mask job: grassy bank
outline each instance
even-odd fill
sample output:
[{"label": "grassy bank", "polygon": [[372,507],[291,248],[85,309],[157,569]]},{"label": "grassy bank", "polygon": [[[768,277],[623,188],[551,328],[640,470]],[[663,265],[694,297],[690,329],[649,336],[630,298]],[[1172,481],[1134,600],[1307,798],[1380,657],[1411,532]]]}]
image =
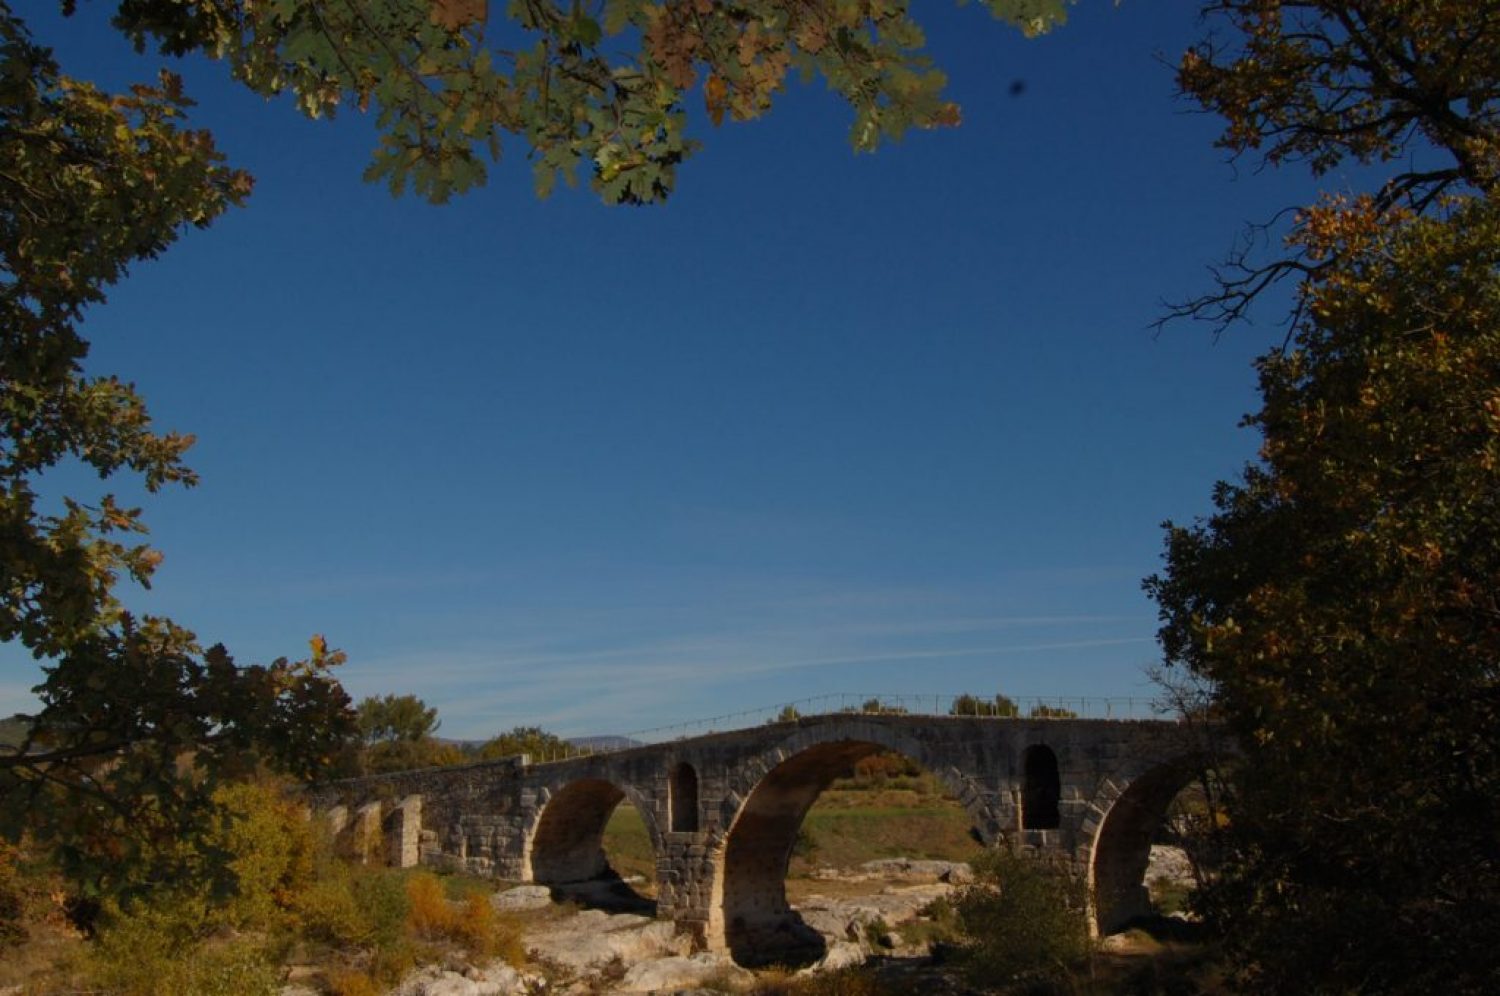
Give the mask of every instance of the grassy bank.
[{"label": "grassy bank", "polygon": [[[857,777],[839,780],[821,794],[808,813],[799,832],[789,873],[793,877],[805,876],[817,868],[853,869],[870,860],[898,857],[969,862],[983,850],[972,835],[968,815],[957,801],[944,794],[936,779],[925,775],[894,777]],[[604,845],[612,867],[622,876],[640,875],[650,884],[655,874],[654,859],[643,821],[633,806],[622,803],[614,812],[606,828]]]}]

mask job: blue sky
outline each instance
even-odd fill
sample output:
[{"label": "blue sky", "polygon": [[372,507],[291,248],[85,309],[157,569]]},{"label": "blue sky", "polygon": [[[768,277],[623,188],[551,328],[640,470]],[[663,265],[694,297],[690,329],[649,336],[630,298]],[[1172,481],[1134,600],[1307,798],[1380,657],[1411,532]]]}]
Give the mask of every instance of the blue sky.
[{"label": "blue sky", "polygon": [[[374,134],[359,114],[316,123],[233,87],[216,65],[179,65],[200,105],[193,116],[258,183],[249,205],[138,268],[86,320],[93,367],[137,382],[162,427],[194,432],[201,487],[150,497],[146,516],[166,560],[151,591],[127,595],[135,611],[169,615],[246,661],[301,655],[314,632],[350,654],[341,676],[352,694],[415,693],[439,708],[445,735],[479,738],[522,723],[574,734],[629,731],[829,692],[1149,696],[1155,615],[1138,582],[1158,566],[1162,520],[1206,513],[1211,485],[1253,455],[1256,440],[1236,423],[1255,403],[1252,357],[1283,337],[1275,311],[1215,342],[1205,327],[1150,328],[1163,300],[1197,292],[1247,222],[1311,197],[1306,177],[1230,165],[1212,145],[1217,123],[1173,98],[1170,64],[1201,30],[1190,2],[1085,2],[1062,31],[1028,42],[973,7],[924,10],[933,50],[966,114],[961,129],[915,134],[875,155],[854,156],[845,138],[851,113],[819,83],[793,88],[763,121],[697,130],[705,145],[664,207],[606,209],[584,188],[535,199],[523,147],[513,142],[488,187],[438,208],[359,181]],[[31,23],[69,72],[113,86],[150,76],[160,59],[135,57],[95,3],[68,22],[44,13]],[[0,711],[27,708],[37,664],[5,646]]]}]

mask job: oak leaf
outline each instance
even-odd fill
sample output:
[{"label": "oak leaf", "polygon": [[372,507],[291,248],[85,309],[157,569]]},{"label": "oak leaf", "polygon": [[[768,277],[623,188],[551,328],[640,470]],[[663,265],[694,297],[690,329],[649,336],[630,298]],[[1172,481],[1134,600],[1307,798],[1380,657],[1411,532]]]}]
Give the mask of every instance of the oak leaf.
[{"label": "oak leaf", "polygon": [[430,15],[432,22],[450,32],[458,32],[470,24],[483,22],[487,15],[487,0],[433,0]]}]

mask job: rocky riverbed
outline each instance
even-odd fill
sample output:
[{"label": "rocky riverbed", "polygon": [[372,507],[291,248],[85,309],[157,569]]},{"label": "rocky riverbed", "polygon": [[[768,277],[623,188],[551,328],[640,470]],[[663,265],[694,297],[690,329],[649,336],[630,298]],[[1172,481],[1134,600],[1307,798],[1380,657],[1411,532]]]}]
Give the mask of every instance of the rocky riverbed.
[{"label": "rocky riverbed", "polygon": [[[677,933],[673,924],[636,912],[608,912],[630,906],[631,898],[606,884],[567,896],[558,904],[551,889],[523,885],[495,894],[495,908],[522,917],[530,965],[522,971],[498,961],[482,965],[454,963],[426,967],[409,975],[389,996],[488,996],[620,994],[718,992],[753,983],[754,974],[735,965],[726,954],[692,951],[689,938]],[[922,910],[972,879],[968,866],[961,863],[896,860],[872,862],[850,871],[821,870],[798,886],[795,905],[805,922],[823,936],[828,950],[821,961],[803,971],[818,972],[859,964],[872,956],[921,958],[928,950],[911,926],[922,921]],[[305,991],[289,986],[282,996],[305,996]],[[580,908],[579,903],[606,908]],[[906,927],[913,939],[902,936]]]},{"label": "rocky riverbed", "polygon": [[[692,951],[689,937],[677,933],[672,922],[655,920],[641,908],[650,904],[620,883],[588,883],[562,891],[527,884],[496,893],[492,900],[496,909],[522,918],[529,965],[521,971],[500,961],[479,965],[458,962],[424,967],[408,976],[389,996],[581,996],[585,994],[716,993],[747,987],[755,974],[734,964],[727,954]],[[820,972],[849,967],[878,956],[889,970],[890,961],[906,961],[915,969],[929,954],[925,910],[973,880],[969,865],[955,862],[894,859],[869,862],[854,869],[816,869],[808,878],[789,881],[791,900],[804,922],[824,938],[826,954],[803,972]],[[1182,880],[1188,876],[1187,865],[1177,848],[1154,848],[1148,877]],[[312,996],[312,990],[288,985],[282,996]]]}]

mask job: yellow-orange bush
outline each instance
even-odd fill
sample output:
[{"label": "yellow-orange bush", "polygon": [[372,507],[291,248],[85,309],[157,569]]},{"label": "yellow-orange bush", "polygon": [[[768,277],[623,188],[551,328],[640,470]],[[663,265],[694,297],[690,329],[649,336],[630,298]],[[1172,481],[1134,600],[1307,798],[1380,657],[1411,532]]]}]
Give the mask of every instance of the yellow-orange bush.
[{"label": "yellow-orange bush", "polygon": [[429,941],[446,940],[459,944],[472,955],[480,957],[499,956],[512,963],[520,963],[523,955],[517,926],[496,914],[486,893],[471,892],[456,904],[447,900],[442,882],[431,873],[419,872],[408,879],[406,888],[409,903],[407,925],[415,936]]},{"label": "yellow-orange bush", "polygon": [[419,871],[406,881],[406,891],[409,903],[407,922],[411,931],[423,939],[436,940],[452,934],[456,918],[455,913],[447,901],[442,883],[434,874]]},{"label": "yellow-orange bush", "polygon": [[379,987],[366,973],[355,969],[339,968],[328,971],[325,978],[327,987],[332,996],[379,996]]}]

